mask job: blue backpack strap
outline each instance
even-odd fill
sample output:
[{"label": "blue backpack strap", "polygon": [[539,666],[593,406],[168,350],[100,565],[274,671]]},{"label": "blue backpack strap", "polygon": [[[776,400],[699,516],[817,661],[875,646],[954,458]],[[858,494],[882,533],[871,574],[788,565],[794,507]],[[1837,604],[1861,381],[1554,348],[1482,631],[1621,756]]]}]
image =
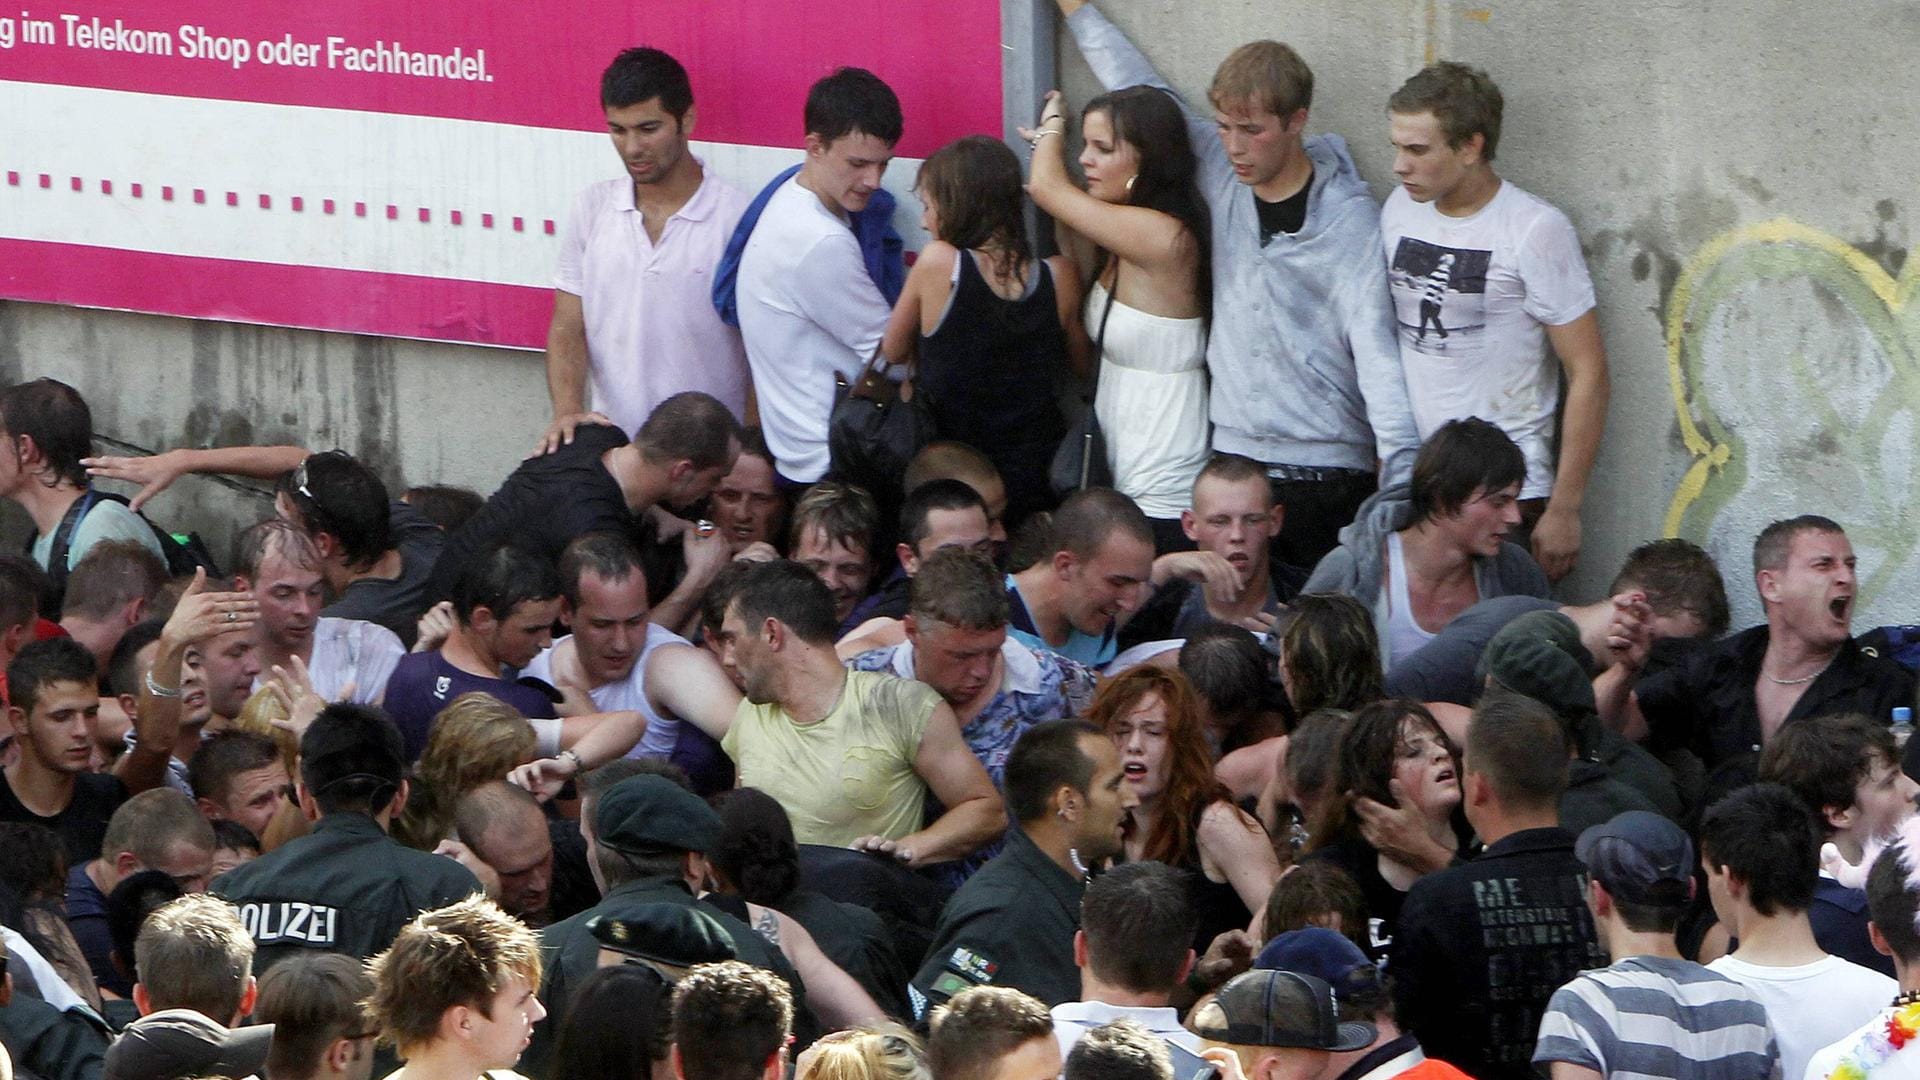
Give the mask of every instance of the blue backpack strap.
[{"label": "blue backpack strap", "polygon": [[720,318],[728,325],[738,328],[737,286],[740,261],[746,245],[769,200],[782,185],[800,170],[797,164],[784,171],[768,183],[751,201],[729,239],[716,266],[711,293],[712,302]]}]

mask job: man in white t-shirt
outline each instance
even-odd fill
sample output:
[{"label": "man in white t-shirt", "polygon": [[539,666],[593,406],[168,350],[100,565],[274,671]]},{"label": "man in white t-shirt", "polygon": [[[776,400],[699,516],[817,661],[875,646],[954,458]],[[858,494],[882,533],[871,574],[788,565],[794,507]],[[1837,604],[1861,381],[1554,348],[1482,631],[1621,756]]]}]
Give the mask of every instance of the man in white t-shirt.
[{"label": "man in white t-shirt", "polygon": [[387,683],[406,650],[394,632],[376,623],[319,616],[324,602],[321,556],[303,531],[275,516],[244,530],[238,542],[235,578],[236,590],[253,593],[262,614],[254,629],[259,671],[268,676],[276,666],[292,674],[299,659],[315,692],[326,701],[347,700],[361,704],[379,704]]},{"label": "man in white t-shirt", "polygon": [[[1496,175],[1493,166],[1504,104],[1499,89],[1484,72],[1458,63],[1438,62],[1413,75],[1387,103],[1399,184],[1381,210],[1381,232],[1399,328],[1401,355],[1416,425],[1423,441],[1447,421],[1475,415],[1498,425],[1525,451],[1528,479],[1522,495],[1534,556],[1552,580],[1569,573],[1581,547],[1580,510],[1606,418],[1610,379],[1595,313],[1594,292],[1575,229],[1562,211]],[[1548,348],[1561,360],[1567,387],[1557,467],[1552,459],[1555,412],[1561,406],[1558,374],[1549,363]]]},{"label": "man in white t-shirt", "polygon": [[1817,882],[1819,838],[1810,811],[1788,788],[1770,783],[1742,787],[1710,807],[1701,824],[1700,847],[1713,909],[1739,945],[1734,952],[1710,963],[1708,968],[1745,985],[1763,1003],[1776,1039],[1783,1078],[1800,1078],[1812,1054],[1849,1033],[1892,1000],[1899,988],[1892,978],[1824,952],[1816,941],[1808,915]]},{"label": "man in white t-shirt", "polygon": [[740,333],[722,321],[709,300],[715,268],[748,203],[744,195],[712,172],[688,148],[697,113],[687,72],[675,58],[657,48],[637,47],[621,51],[601,76],[601,100],[612,142],[623,163],[625,175],[591,185],[579,194],[563,236],[547,350],[547,372],[554,419],[543,444],[548,452],[570,437],[587,406],[587,385],[591,376],[592,408],[631,436],[662,401],[683,390],[702,390],[724,403],[737,419],[745,417],[751,388]]},{"label": "man in white t-shirt", "polygon": [[894,92],[870,71],[845,67],[813,84],[805,107],[805,160],[798,172],[771,195],[741,255],[737,293],[738,312],[765,436],[780,475],[794,485],[818,481],[829,469],[827,432],[837,373],[852,382],[879,346],[892,307],[868,273],[861,247],[849,225],[849,215],[863,210],[877,190],[903,129],[902,111]]},{"label": "man in white t-shirt", "polygon": [[1870,918],[1869,928],[1876,950],[1890,957],[1897,976],[1899,995],[1880,1002],[1880,1008],[1846,1036],[1814,1053],[1803,1074],[1783,1074],[1786,1080],[1913,1080],[1920,1075],[1920,1039],[1906,1037],[1894,1042],[1895,1024],[1909,1034],[1917,1025],[1915,1001],[1920,1001],[1920,885],[1914,871],[1920,867],[1920,818],[1909,818],[1867,868],[1864,884]]}]

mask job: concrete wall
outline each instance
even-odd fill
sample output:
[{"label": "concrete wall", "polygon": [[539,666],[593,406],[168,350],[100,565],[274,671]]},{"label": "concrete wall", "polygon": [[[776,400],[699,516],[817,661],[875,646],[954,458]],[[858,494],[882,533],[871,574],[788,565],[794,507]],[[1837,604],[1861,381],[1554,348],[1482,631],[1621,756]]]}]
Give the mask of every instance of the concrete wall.
[{"label": "concrete wall", "polygon": [[[19,303],[0,303],[0,379],[7,383],[44,375],[70,382],[88,399],[99,434],[147,448],[290,443],[317,449],[342,448],[370,463],[397,494],[406,485],[444,481],[490,492],[532,445],[549,415],[541,356],[534,353],[240,325]],[[270,500],[203,479],[187,478],[154,500],[150,515],[168,527],[201,529],[210,539],[272,512]],[[13,503],[1,501],[0,542],[14,549],[31,528]],[[216,556],[227,558],[224,540],[215,543]]]},{"label": "concrete wall", "polygon": [[[1585,511],[1587,550],[1567,595],[1594,596],[1632,545],[1671,530],[1700,541],[1723,560],[1740,623],[1757,617],[1746,567],[1751,537],[1766,520],[1803,510],[1827,513],[1848,524],[1861,558],[1865,603],[1857,625],[1920,620],[1911,486],[1920,431],[1920,306],[1907,307],[1915,275],[1906,262],[1913,178],[1920,168],[1909,103],[1920,99],[1920,3],[1873,0],[1838,6],[1757,0],[1715,5],[1548,0],[1472,6],[1447,0],[1103,0],[1106,9],[1195,101],[1232,45],[1260,36],[1292,42],[1317,71],[1314,129],[1344,133],[1379,196],[1392,183],[1382,108],[1389,91],[1431,57],[1459,58],[1488,68],[1508,96],[1499,165],[1506,177],[1564,207],[1586,241],[1615,378],[1608,435]],[[341,446],[374,462],[392,481],[461,483],[486,491],[510,469],[540,429],[547,409],[539,357],[529,354],[12,304],[0,304],[0,379],[46,374],[73,381],[93,402],[101,432],[150,447],[295,439],[315,447]],[[265,506],[202,481],[156,503],[157,517],[203,527]],[[1069,39],[1057,59],[1070,102],[1085,102],[1096,90]]]},{"label": "concrete wall", "polygon": [[[1855,627],[1920,620],[1912,487],[1920,429],[1920,305],[1908,307],[1916,272],[1906,258],[1920,152],[1912,140],[1912,102],[1920,99],[1920,3],[1876,0],[1836,6],[1765,0],[1712,4],[1568,0],[1100,0],[1189,99],[1202,104],[1215,65],[1237,43],[1267,36],[1295,45],[1316,72],[1312,129],[1343,133],[1379,197],[1392,187],[1383,103],[1400,81],[1436,57],[1482,65],[1502,85],[1507,105],[1497,167],[1505,177],[1566,209],[1581,233],[1595,281],[1615,389],[1606,440],[1585,509],[1586,551],[1566,594],[1583,599],[1598,592],[1633,545],[1671,530],[1706,545],[1721,561],[1739,624],[1759,618],[1749,573],[1752,536],[1769,520],[1799,512],[1823,512],[1847,525],[1860,558],[1864,604]],[[1060,43],[1060,73],[1071,104],[1099,91],[1068,37]]]}]

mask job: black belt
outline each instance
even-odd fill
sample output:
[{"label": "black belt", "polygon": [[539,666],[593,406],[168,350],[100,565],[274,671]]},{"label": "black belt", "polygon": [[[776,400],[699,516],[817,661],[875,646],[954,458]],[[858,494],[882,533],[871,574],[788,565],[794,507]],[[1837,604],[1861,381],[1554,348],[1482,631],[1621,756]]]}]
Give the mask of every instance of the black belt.
[{"label": "black belt", "polygon": [[1371,471],[1338,467],[1321,467],[1286,464],[1266,464],[1265,471],[1270,480],[1301,482],[1326,482],[1372,476]]}]

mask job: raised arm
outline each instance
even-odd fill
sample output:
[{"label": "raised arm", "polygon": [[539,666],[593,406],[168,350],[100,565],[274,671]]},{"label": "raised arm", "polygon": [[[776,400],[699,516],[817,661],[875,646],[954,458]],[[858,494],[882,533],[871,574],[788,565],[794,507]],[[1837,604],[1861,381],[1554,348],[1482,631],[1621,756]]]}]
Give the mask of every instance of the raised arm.
[{"label": "raised arm", "polygon": [[257,618],[259,605],[251,592],[208,592],[205,571],[200,569],[162,629],[154,659],[141,687],[134,722],[135,745],[127,750],[115,764],[113,772],[133,795],[162,785],[179,735],[181,716],[180,679],[187,650],[221,633],[248,631]]},{"label": "raised arm", "polygon": [[1105,202],[1080,189],[1067,173],[1064,106],[1058,91],[1048,93],[1037,127],[1020,131],[1034,143],[1028,191],[1037,206],[1067,228],[1127,262],[1152,270],[1188,265],[1197,257],[1198,247],[1178,220],[1163,212],[1144,207]]},{"label": "raised arm", "polygon": [[1218,136],[1218,127],[1211,113],[1193,109],[1178,93],[1133,42],[1100,11],[1083,0],[1056,0],[1066,26],[1095,76],[1106,90],[1142,85],[1158,88],[1168,93],[1179,104],[1188,124],[1195,151],[1205,170],[1229,171],[1229,166]]},{"label": "raised arm", "polygon": [[300,465],[311,454],[305,448],[290,446],[243,446],[205,449],[180,448],[145,457],[105,456],[83,458],[81,462],[91,477],[135,483],[142,487],[130,500],[132,510],[137,510],[183,475],[191,473],[224,474],[267,480],[275,479]]}]

